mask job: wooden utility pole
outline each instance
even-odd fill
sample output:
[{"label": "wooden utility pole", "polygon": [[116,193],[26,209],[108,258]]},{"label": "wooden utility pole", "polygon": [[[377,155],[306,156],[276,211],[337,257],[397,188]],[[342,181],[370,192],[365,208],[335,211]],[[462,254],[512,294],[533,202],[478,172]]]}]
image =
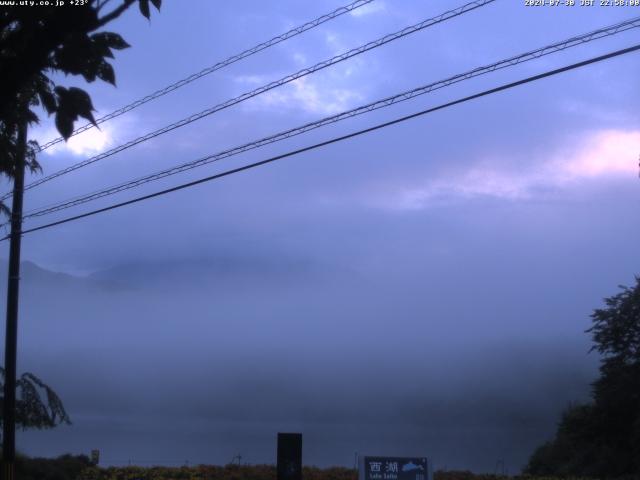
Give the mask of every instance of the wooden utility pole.
[{"label": "wooden utility pole", "polygon": [[11,215],[11,223],[7,301],[5,349],[5,372],[3,418],[2,473],[2,480],[14,480],[15,446],[16,396],[17,327],[18,319],[20,268],[20,256],[23,203],[27,125],[26,121],[23,121],[18,130],[14,177],[14,184]]}]

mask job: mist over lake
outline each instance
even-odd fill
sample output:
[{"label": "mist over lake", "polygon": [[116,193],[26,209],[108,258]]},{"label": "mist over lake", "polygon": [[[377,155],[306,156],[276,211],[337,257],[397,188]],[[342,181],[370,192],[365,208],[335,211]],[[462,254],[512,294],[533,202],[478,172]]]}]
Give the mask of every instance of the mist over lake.
[{"label": "mist over lake", "polygon": [[[553,438],[563,411],[590,398],[600,359],[587,332],[593,311],[621,285],[631,285],[638,272],[639,221],[640,63],[633,52],[461,103],[337,142],[333,139],[624,48],[634,43],[634,27],[437,89],[420,96],[168,176],[67,209],[25,217],[22,245],[17,371],[34,373],[59,394],[73,424],[17,432],[17,451],[36,457],[100,451],[100,465],[226,464],[238,455],[249,464],[275,463],[277,432],[302,432],[304,465],[353,467],[356,454],[430,457],[437,469],[519,473],[538,446]],[[524,1],[496,1],[297,79],[76,169],[24,192],[26,214],[222,152],[527,52],[628,19],[633,8],[525,8]],[[36,154],[44,172],[27,172],[26,184],[96,156],[309,67],[459,6],[457,2],[375,2],[250,56]],[[111,24],[133,47],[116,51],[117,88],[100,81],[85,84],[77,75],[55,77],[59,85],[86,87],[98,117],[339,7],[335,1],[223,2],[165,0],[149,22],[137,7]],[[276,156],[281,160],[39,230],[30,229],[216,175]],[[29,138],[45,142],[58,135],[54,117],[42,112],[40,124],[29,127]],[[0,292],[7,289],[7,246],[0,253]]]}]

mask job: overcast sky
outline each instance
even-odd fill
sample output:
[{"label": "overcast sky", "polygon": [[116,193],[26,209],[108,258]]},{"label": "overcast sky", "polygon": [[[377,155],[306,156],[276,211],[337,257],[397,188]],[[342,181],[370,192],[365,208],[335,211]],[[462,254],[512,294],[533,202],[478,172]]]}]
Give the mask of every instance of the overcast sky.
[{"label": "overcast sky", "polygon": [[[639,242],[640,54],[634,53],[460,105],[331,146],[145,202],[24,236],[22,253],[27,265],[22,289],[18,370],[35,372],[59,392],[75,425],[51,431],[18,434],[18,449],[43,456],[101,448],[104,463],[228,462],[235,453],[252,463],[274,462],[277,431],[304,433],[304,462],[319,465],[352,465],[354,453],[430,455],[438,468],[465,468],[492,472],[500,459],[512,473],[522,468],[533,448],[551,437],[561,411],[572,401],[586,401],[599,359],[589,351],[589,313],[639,273],[637,251]],[[523,0],[500,0],[289,84],[27,192],[25,210],[41,207],[212,153],[640,14],[634,7],[526,7]],[[335,1],[166,2],[150,23],[133,10],[109,26],[133,46],[115,56],[118,87],[89,85],[98,117],[343,4]],[[215,73],[40,155],[45,175],[305,67],[463,4],[457,1],[375,0],[372,4]],[[636,29],[447,88],[418,98],[72,210],[24,224],[26,228],[275,155],[554,68],[639,43]],[[43,142],[56,136],[51,120],[31,132]],[[58,79],[65,86],[85,86],[78,78]]]}]

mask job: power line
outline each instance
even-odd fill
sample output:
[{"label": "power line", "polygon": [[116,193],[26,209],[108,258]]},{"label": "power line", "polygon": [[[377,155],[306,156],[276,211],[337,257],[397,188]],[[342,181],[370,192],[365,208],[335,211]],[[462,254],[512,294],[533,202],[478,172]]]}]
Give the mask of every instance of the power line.
[{"label": "power line", "polygon": [[192,161],[88,194],[30,211],[23,215],[25,219],[42,216],[77,206],[100,198],[118,193],[135,187],[233,156],[334,123],[359,115],[390,106],[471,78],[529,61],[554,53],[634,28],[640,27],[640,16],[625,21],[577,36],[531,51],[521,54],[432,83],[425,85],[331,116],[220,152]]},{"label": "power line", "polygon": [[[194,81],[241,60],[305,32],[342,15],[353,11],[370,3],[375,0],[357,0],[349,4],[341,7],[333,11],[292,29],[255,46],[243,51],[189,76],[175,82],[104,116],[96,120],[96,124],[100,124],[117,117],[140,106],[165,95]],[[41,145],[39,152],[65,140],[62,136]],[[93,124],[89,123],[73,131],[73,136],[93,128]]]},{"label": "power line", "polygon": [[[455,9],[447,11],[439,15],[380,38],[304,69],[234,98],[192,115],[174,123],[118,146],[110,150],[73,165],[26,185],[25,190],[33,188],[60,176],[66,174],[113,155],[141,143],[183,126],[283,85],[310,74],[338,63],[406,36],[494,2],[496,0],[476,0]],[[8,198],[10,192],[0,199]]]},{"label": "power line", "polygon": [[[586,60],[503,85],[469,96],[433,107],[364,129],[282,154],[257,162],[225,171],[220,173],[163,190],[81,214],[22,231],[21,235],[45,229],[126,206],[214,180],[293,156],[352,138],[384,128],[416,118],[430,113],[519,86],[615,57],[640,50],[640,44]],[[4,241],[10,237],[6,236],[0,240]]]}]

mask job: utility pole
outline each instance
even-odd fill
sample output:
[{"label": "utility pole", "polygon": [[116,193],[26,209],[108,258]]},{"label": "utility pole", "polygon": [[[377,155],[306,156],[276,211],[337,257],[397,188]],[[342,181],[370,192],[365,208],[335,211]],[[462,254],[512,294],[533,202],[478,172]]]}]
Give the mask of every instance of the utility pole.
[{"label": "utility pole", "polygon": [[15,448],[16,392],[17,329],[19,297],[20,263],[20,256],[24,184],[27,125],[26,121],[22,121],[18,128],[17,144],[15,161],[14,184],[11,214],[11,222],[7,300],[5,349],[5,373],[3,413],[2,480],[14,480]]}]

